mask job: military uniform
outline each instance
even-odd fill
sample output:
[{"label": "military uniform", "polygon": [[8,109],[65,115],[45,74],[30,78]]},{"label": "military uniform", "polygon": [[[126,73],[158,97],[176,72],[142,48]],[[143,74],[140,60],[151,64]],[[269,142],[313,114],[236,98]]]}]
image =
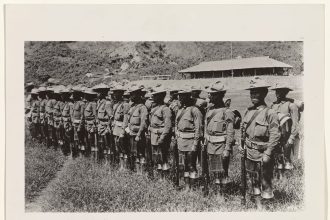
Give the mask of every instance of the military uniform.
[{"label": "military uniform", "polygon": [[117,153],[118,151],[119,153],[119,159],[121,164],[121,168],[126,168],[127,164],[128,157],[128,153],[127,144],[128,146],[127,139],[127,135],[125,138],[124,123],[124,118],[125,114],[127,114],[130,107],[129,107],[128,103],[127,103],[122,100],[115,103],[114,102],[113,109],[114,115],[112,124],[113,130],[113,134]]},{"label": "military uniform", "polygon": [[113,159],[115,153],[114,149],[111,149],[110,137],[111,131],[111,123],[110,121],[113,116],[113,114],[110,101],[106,100],[107,99],[102,99],[101,101],[100,99],[97,108],[97,114],[98,128],[99,142],[104,154],[109,156]]},{"label": "military uniform", "polygon": [[[168,153],[170,145],[171,139],[171,134],[172,124],[171,120],[172,118],[170,109],[167,105],[163,104],[159,104],[153,108],[150,113],[150,126],[149,126],[151,142],[152,150],[152,158],[153,164],[158,165],[157,170],[162,170],[165,172],[169,170],[168,159]],[[154,95],[165,92],[167,92],[163,90],[152,93]]]},{"label": "military uniform", "polygon": [[[64,142],[63,149],[65,154],[71,153],[70,152],[70,147],[73,142],[73,127],[71,117],[73,109],[73,105],[70,101],[66,100],[63,104],[62,115],[62,119],[64,134]],[[66,90],[65,90],[61,92],[63,93],[67,93],[70,91]]]},{"label": "military uniform", "polygon": [[[46,103],[45,109],[45,113],[47,120],[47,125],[48,133],[47,138],[48,136],[47,145],[49,146],[54,145],[55,135],[54,122],[53,113],[54,109],[53,109],[56,102],[56,100],[52,98],[49,98]],[[51,88],[47,88],[48,93],[49,92],[53,92],[53,90]]]},{"label": "military uniform", "polygon": [[[46,141],[48,134],[47,124],[46,111],[46,107],[47,99],[43,98],[41,98],[40,101],[40,108],[39,112],[40,116],[39,115],[40,131],[40,137],[41,141]],[[40,87],[39,90],[39,96],[40,94],[40,93],[44,93],[46,92],[46,88],[44,87]]]},{"label": "military uniform", "polygon": [[[97,152],[98,149],[97,148],[95,144],[95,137],[96,139],[95,135],[97,131],[97,125],[96,121],[97,113],[97,103],[94,101],[91,100],[86,102],[84,111],[85,129],[87,137],[87,141],[88,151],[92,151],[92,153]],[[85,89],[84,93],[97,96],[95,95],[97,94],[90,89],[86,90]]]},{"label": "military uniform", "polygon": [[82,151],[83,152],[85,152],[85,143],[84,136],[85,138],[84,129],[84,115],[85,103],[81,100],[77,100],[76,102],[75,100],[73,107],[72,116],[74,135],[74,141],[78,147],[78,149]]},{"label": "military uniform", "polygon": [[[206,148],[208,156],[208,163],[209,173],[213,173],[215,176],[215,184],[226,184],[228,176],[229,155],[232,151],[232,144],[234,140],[234,134],[235,134],[233,126],[234,119],[234,115],[232,111],[226,107],[223,102],[214,104],[207,109],[205,120],[205,132],[204,136]],[[214,95],[221,93],[226,91],[223,84],[219,82],[217,82],[210,87],[209,93],[215,93]]]},{"label": "military uniform", "polygon": [[[245,163],[247,173],[248,171],[249,183],[249,193],[256,196],[261,194],[261,198],[268,199],[273,198],[272,179],[274,164],[274,154],[280,139],[279,120],[276,112],[268,107],[264,102],[257,106],[253,106],[248,108],[245,113],[242,122],[242,134],[245,141],[247,156]],[[257,77],[256,79],[251,80],[249,90],[251,89],[268,88],[269,86],[263,81]]]},{"label": "military uniform", "polygon": [[[63,131],[62,114],[63,109],[64,105],[64,104],[61,100],[57,100],[53,108],[53,109],[54,127],[56,135],[56,139],[55,139],[57,142],[56,146],[57,148],[57,144],[61,146],[63,145],[63,138],[64,134]],[[56,94],[60,95],[60,91],[55,91]]]},{"label": "military uniform", "polygon": [[[37,99],[31,99],[31,134],[34,139],[37,139],[38,137],[40,127],[40,101]],[[33,89],[31,92],[31,94],[37,95],[38,94],[38,90],[37,89]]]},{"label": "military uniform", "polygon": [[[293,102],[295,101],[286,97],[281,100],[278,100],[273,103],[271,107],[278,115],[280,119],[281,133],[282,133],[281,137],[280,146],[283,150],[284,162],[281,157],[282,152],[279,152],[277,167],[279,169],[292,169],[293,167],[291,163],[291,154],[293,146],[298,137],[299,115],[298,106]],[[288,91],[286,92],[292,91],[290,88],[277,85],[273,90],[283,89]]]},{"label": "military uniform", "polygon": [[35,85],[31,82],[29,82],[25,87],[26,90],[28,94],[27,95],[25,98],[25,107],[26,123],[28,128],[30,129],[31,121],[31,112],[32,102],[32,98],[30,93],[34,86]]},{"label": "military uniform", "polygon": [[[203,118],[202,114],[199,109],[195,105],[187,106],[182,103],[182,105],[177,114],[175,124],[175,128],[177,140],[177,145],[179,152],[179,163],[181,168],[184,167],[184,175],[186,186],[186,188],[189,183],[193,183],[196,178],[196,167],[197,151],[202,137],[203,131],[202,127],[203,121],[202,123]],[[179,95],[184,92],[189,92],[187,91],[179,92]]]},{"label": "military uniform", "polygon": [[[126,132],[129,136],[130,142],[130,146],[129,151],[131,167],[133,168],[134,164],[137,172],[141,172],[146,163],[145,156],[145,132],[147,128],[148,111],[145,105],[141,103],[132,103],[128,112],[125,117],[124,123],[124,127]],[[142,88],[132,87],[130,92],[139,92]],[[138,141],[136,140],[137,136],[139,139]]]}]

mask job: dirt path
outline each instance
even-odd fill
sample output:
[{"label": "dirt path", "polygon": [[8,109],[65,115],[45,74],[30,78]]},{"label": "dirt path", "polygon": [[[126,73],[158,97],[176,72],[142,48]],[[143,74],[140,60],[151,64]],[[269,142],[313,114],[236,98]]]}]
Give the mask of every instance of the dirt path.
[{"label": "dirt path", "polygon": [[34,201],[25,203],[25,212],[43,212],[42,203],[41,198],[46,195],[47,191],[48,193],[48,188],[51,184],[52,182],[56,181],[61,174],[66,172],[68,166],[74,162],[71,157],[67,157],[69,158],[64,162],[62,169],[57,172],[56,175],[48,184],[40,193],[39,196],[34,199]]}]

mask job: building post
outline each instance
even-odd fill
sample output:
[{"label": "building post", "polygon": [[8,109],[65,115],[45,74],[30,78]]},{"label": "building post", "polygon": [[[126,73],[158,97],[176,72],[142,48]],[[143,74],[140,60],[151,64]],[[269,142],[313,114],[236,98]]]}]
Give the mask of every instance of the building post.
[{"label": "building post", "polygon": [[256,69],[254,69],[254,74],[256,77]]}]

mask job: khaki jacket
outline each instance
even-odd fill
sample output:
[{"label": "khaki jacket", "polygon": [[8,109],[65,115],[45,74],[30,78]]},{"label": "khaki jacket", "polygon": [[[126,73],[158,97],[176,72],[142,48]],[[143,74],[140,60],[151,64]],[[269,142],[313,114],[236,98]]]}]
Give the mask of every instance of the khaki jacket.
[{"label": "khaki jacket", "polygon": [[141,103],[142,104],[138,104],[134,103],[130,106],[130,108],[127,114],[125,115],[124,120],[124,129],[125,129],[129,128],[130,134],[131,135],[135,135],[139,136],[145,132],[147,128],[148,115],[148,111],[145,105]]},{"label": "khaki jacket", "polygon": [[127,114],[130,108],[129,104],[123,101],[118,101],[120,102],[114,103],[113,108],[113,115],[114,113],[112,125],[113,129],[113,135],[119,136],[124,135],[124,118],[125,114]]},{"label": "khaki jacket", "polygon": [[205,121],[205,132],[204,137],[208,144],[208,153],[213,154],[221,153],[223,149],[230,151],[232,150],[232,144],[234,141],[234,135],[235,133],[233,124],[234,120],[234,113],[229,109],[225,107],[217,108],[212,107],[207,110]]},{"label": "khaki jacket", "polygon": [[172,124],[171,117],[172,117],[170,108],[163,104],[164,105],[159,105],[153,108],[150,113],[150,125],[149,129],[151,133],[151,143],[154,145],[158,145],[157,143],[160,138],[164,140],[165,138],[169,137],[169,135],[171,131]]},{"label": "khaki jacket", "polygon": [[[175,132],[177,137],[177,141],[178,147],[180,151],[191,151],[193,146],[199,145],[198,144],[201,139],[203,131],[202,123],[203,119],[202,113],[200,111],[196,106],[191,106],[187,107],[183,106],[178,112],[176,117],[175,124]],[[179,117],[181,117],[180,119],[179,121]]]},{"label": "khaki jacket", "polygon": [[[259,161],[262,159],[262,154],[267,154],[268,156],[272,156],[276,147],[279,143],[281,135],[279,128],[279,121],[277,113],[274,110],[270,109],[265,105],[262,105],[256,108],[254,107],[249,108],[245,113],[242,123],[241,131],[245,131],[245,143],[247,147],[247,157],[252,160]],[[260,112],[256,118],[252,122],[248,128],[245,128],[247,124],[253,116],[256,111]]]},{"label": "khaki jacket", "polygon": [[290,99],[287,99],[280,102],[274,102],[272,106],[271,107],[275,112],[284,114],[288,114],[292,120],[291,134],[290,135],[289,140],[290,138],[293,142],[295,140],[297,136],[299,131],[298,126],[299,128],[299,114],[297,105],[289,100]]}]

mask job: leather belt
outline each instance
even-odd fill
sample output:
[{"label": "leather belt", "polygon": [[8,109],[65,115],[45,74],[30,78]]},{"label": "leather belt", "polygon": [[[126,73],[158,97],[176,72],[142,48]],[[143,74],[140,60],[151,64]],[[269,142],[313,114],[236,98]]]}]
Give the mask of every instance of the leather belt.
[{"label": "leather belt", "polygon": [[195,133],[193,132],[185,132],[177,131],[177,137],[179,137],[185,139],[190,139],[195,137]]}]

